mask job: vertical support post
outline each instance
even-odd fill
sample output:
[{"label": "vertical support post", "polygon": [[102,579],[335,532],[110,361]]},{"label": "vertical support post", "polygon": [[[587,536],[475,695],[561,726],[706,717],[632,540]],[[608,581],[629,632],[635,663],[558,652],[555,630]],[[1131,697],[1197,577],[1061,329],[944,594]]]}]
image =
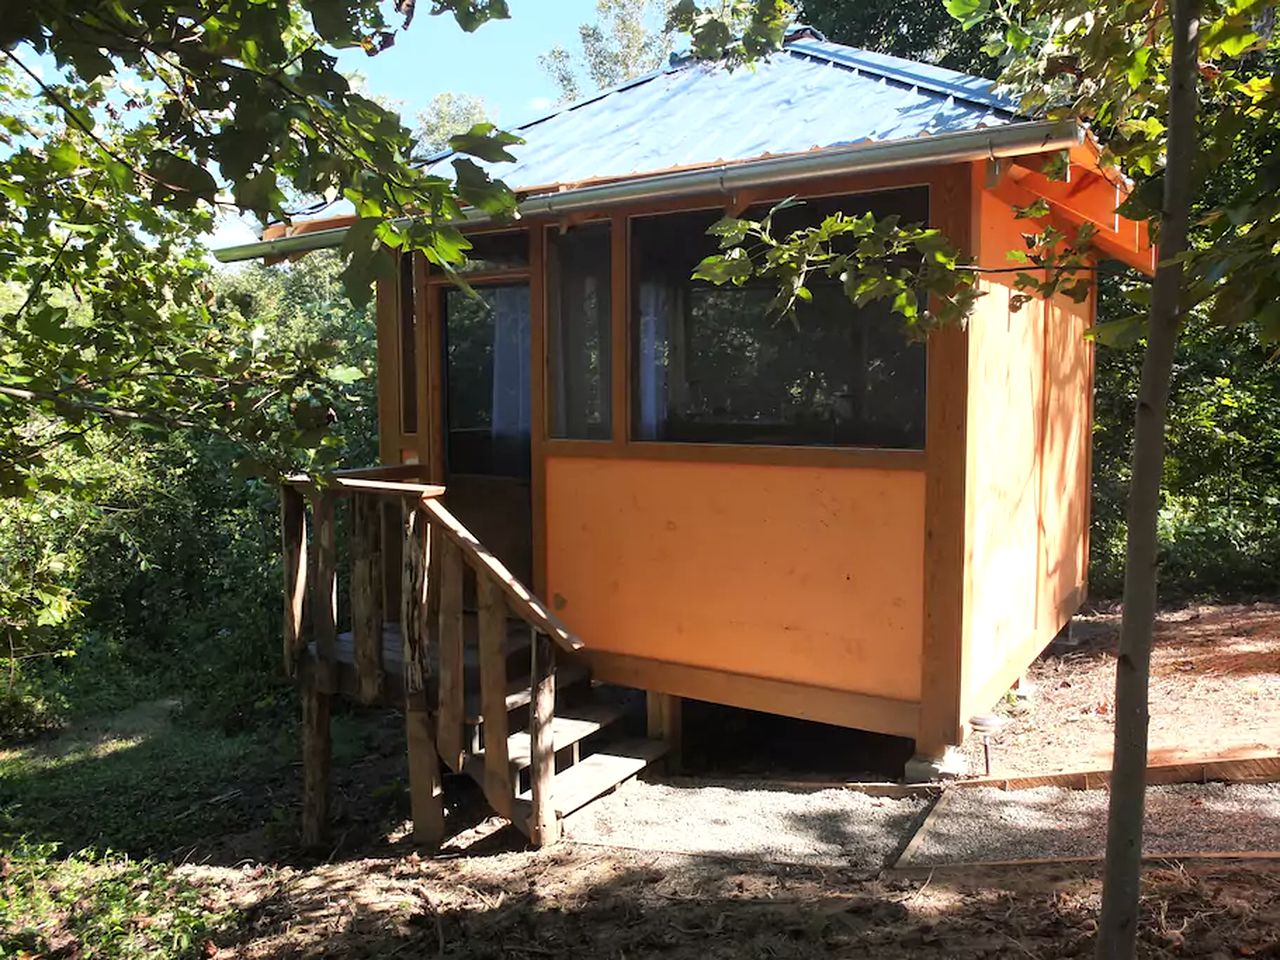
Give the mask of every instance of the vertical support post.
[{"label": "vertical support post", "polygon": [[403,645],[404,683],[406,697],[425,693],[430,671],[427,646],[428,634],[426,614],[429,590],[428,568],[430,561],[432,541],[430,528],[416,500],[406,499],[403,505],[403,539],[400,594],[402,603],[401,614],[401,628]]},{"label": "vertical support post", "polygon": [[682,727],[682,698],[672,695],[650,691],[646,696],[648,737],[666,742],[668,749],[663,765],[666,773],[678,773],[681,765]]},{"label": "vertical support post", "polygon": [[449,768],[460,773],[463,764],[464,688],[463,560],[460,548],[451,540],[441,536],[440,545],[439,610],[439,640],[438,727],[437,746],[441,757]]},{"label": "vertical support post", "polygon": [[555,809],[552,784],[555,774],[555,758],[552,731],[556,691],[555,662],[555,648],[549,637],[535,630],[532,637],[531,652],[531,691],[529,732],[531,739],[531,779],[532,809],[529,825],[529,835],[535,846],[546,846],[555,843],[559,838],[560,825]]},{"label": "vertical support post", "polygon": [[507,606],[500,587],[491,576],[479,574],[477,578],[480,682],[484,745],[484,792],[491,806],[509,820],[512,815],[513,788],[508,751],[508,719],[506,701],[507,677],[505,643],[507,631]]},{"label": "vertical support post", "polygon": [[388,497],[380,505],[382,524],[382,603],[385,621],[393,623],[399,622],[402,602],[401,595],[402,578],[403,520],[402,505]]},{"label": "vertical support post", "polygon": [[304,847],[313,849],[323,841],[328,827],[331,753],[330,716],[331,695],[320,688],[315,671],[307,671],[302,690],[302,744],[304,775],[301,840]]},{"label": "vertical support post", "polygon": [[414,842],[430,849],[437,849],[444,840],[444,803],[438,756],[432,730],[432,721],[424,695],[415,695],[406,699],[406,731],[410,784],[410,800]]},{"label": "vertical support post", "polygon": [[430,672],[428,652],[429,597],[435,592],[429,572],[434,561],[432,530],[416,499],[406,499],[403,504],[404,529],[400,596],[402,600],[401,619],[403,644],[406,730],[411,802],[415,843],[434,849],[439,846],[444,837],[444,803],[433,721],[429,710],[426,690]]},{"label": "vertical support post", "polygon": [[310,606],[313,633],[316,645],[314,668],[305,680],[303,696],[303,745],[304,787],[302,821],[302,841],[304,846],[313,847],[320,843],[328,829],[331,751],[330,709],[336,671],[336,535],[334,515],[335,498],[332,492],[322,490],[316,494],[313,508],[316,550],[316,566]]},{"label": "vertical support post", "polygon": [[379,499],[372,496],[356,494],[352,499],[351,582],[351,615],[353,639],[353,654],[358,700],[366,705],[380,701],[384,684],[381,550],[380,545],[382,520]]},{"label": "vertical support post", "polygon": [[286,484],[281,487],[281,527],[284,588],[283,633],[283,655],[286,674],[291,677],[296,675],[298,660],[305,646],[305,640],[303,620],[306,600],[308,563],[307,552],[305,505],[304,497],[295,487]]}]

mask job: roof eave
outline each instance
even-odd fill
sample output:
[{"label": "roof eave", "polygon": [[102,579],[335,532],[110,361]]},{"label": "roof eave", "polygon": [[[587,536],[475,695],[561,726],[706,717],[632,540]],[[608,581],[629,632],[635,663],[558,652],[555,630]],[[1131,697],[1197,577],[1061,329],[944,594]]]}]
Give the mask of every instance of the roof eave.
[{"label": "roof eave", "polygon": [[[1085,142],[1085,129],[1073,120],[1061,121],[1027,121],[988,128],[903,140],[827,148],[804,153],[649,175],[527,197],[518,204],[521,216],[552,216],[596,210],[658,198],[667,199],[736,191],[741,189],[799,183],[832,176],[886,171],[928,164],[969,162],[1075,148]],[[343,226],[214,250],[214,255],[223,263],[282,256],[341,246],[348,229]],[[472,225],[488,222],[489,217],[477,211],[466,219]]]}]

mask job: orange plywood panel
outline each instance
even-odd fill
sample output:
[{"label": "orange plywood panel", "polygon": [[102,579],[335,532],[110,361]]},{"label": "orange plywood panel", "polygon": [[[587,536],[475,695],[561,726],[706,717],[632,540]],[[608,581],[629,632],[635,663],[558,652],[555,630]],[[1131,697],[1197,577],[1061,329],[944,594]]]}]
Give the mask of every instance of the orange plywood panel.
[{"label": "orange plywood panel", "polygon": [[[980,300],[970,325],[968,420],[970,425],[966,466],[966,535],[969,557],[966,586],[967,646],[965,656],[963,711],[966,716],[989,709],[1058,631],[1081,600],[1086,574],[1093,348],[1083,337],[1092,316],[1092,300],[1076,305],[1062,297],[1051,302],[1035,300],[1016,310],[1011,309],[1012,278],[1007,274],[988,274],[982,282],[987,295]],[[1023,223],[1015,219],[1007,204],[986,190],[979,191],[978,260],[984,266],[1004,266],[1008,249],[1020,248]]]},{"label": "orange plywood panel", "polygon": [[723,463],[548,457],[546,483],[548,588],[559,615],[591,648],[738,673],[907,700],[919,699],[922,621],[924,472]]}]

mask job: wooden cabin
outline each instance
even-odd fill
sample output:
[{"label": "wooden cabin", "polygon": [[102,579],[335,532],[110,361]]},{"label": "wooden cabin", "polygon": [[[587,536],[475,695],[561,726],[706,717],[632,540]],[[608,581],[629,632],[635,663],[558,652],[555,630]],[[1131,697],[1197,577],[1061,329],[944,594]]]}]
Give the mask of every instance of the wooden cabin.
[{"label": "wooden cabin", "polygon": [[[424,839],[439,836],[437,753],[447,767],[477,775],[494,805],[542,843],[556,839],[560,818],[677,745],[682,697],[912,738],[921,761],[937,762],[965,736],[967,718],[989,710],[1076,612],[1087,592],[1094,299],[1034,301],[1014,310],[1010,251],[1024,246],[1015,207],[1048,200],[1042,224],[1095,226],[1099,254],[1150,271],[1154,258],[1143,228],[1115,213],[1125,188],[1078,125],[1027,120],[988,81],[831,43],[801,29],[753,72],[683,61],[521,127],[515,162],[491,166],[522,198],[517,223],[470,223],[469,293],[416,257],[378,288],[380,469],[346,474],[337,486],[312,486],[310,586],[302,493],[286,491],[286,654],[318,679],[308,700],[310,832],[321,829],[327,697],[346,688],[368,700],[407,697],[415,816]],[[936,225],[986,272],[970,324],[913,343],[884,303],[854,308],[835,284],[816,284],[794,325],[768,316],[769,285],[718,288],[689,279],[693,267],[716,246],[706,229],[726,213],[761,212],[791,195],[805,200],[779,217],[795,228],[838,209]],[[618,716],[596,701],[574,708],[566,691],[588,678],[649,693],[648,729],[616,750],[599,737]],[[334,612],[334,498],[354,497],[351,613]],[[291,254],[341,242],[343,221],[301,225],[224,258]],[[1048,177],[1046,163],[1066,157],[1066,179]]]}]

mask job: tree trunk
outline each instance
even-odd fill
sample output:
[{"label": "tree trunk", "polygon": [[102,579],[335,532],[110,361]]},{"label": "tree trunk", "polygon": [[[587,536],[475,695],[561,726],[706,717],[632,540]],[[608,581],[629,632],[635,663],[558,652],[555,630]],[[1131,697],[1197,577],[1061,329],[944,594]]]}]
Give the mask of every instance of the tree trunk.
[{"label": "tree trunk", "polygon": [[1160,263],[1155,275],[1135,419],[1134,449],[1128,507],[1125,577],[1120,647],[1117,664],[1114,753],[1101,918],[1096,947],[1098,960],[1128,960],[1135,955],[1139,898],[1148,737],[1148,681],[1153,627],[1157,598],[1157,522],[1164,455],[1164,435],[1172,367],[1181,320],[1182,266],[1177,257],[1185,250],[1192,192],[1192,170],[1196,144],[1197,106],[1198,0],[1172,0],[1173,51],[1171,60],[1167,155],[1159,238]]}]

